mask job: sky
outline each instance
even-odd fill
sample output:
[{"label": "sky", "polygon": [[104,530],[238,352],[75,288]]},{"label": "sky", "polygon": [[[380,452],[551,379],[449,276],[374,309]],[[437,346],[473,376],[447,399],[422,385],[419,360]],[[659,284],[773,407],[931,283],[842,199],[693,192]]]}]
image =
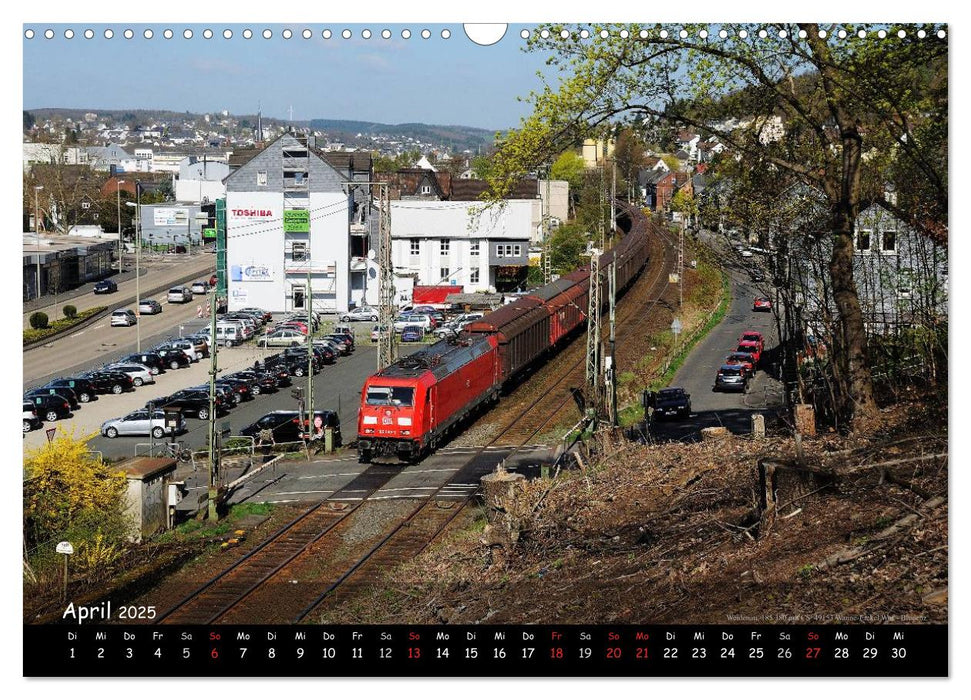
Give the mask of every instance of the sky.
[{"label": "sky", "polygon": [[[255,114],[261,102],[264,115],[287,119],[291,105],[295,121],[317,118],[350,119],[388,123],[416,122],[463,125],[498,130],[516,126],[529,107],[517,99],[542,86],[535,73],[544,67],[544,56],[522,52],[521,26],[510,26],[501,40],[488,47],[470,41],[461,24],[319,24],[315,23],[191,24],[173,22],[146,24],[43,23],[25,24],[24,31],[35,30],[34,39],[23,38],[23,105],[26,110],[44,107],[99,109],[165,109],[198,113],[226,110],[233,114]],[[202,37],[206,27],[215,30],[212,39]],[[289,40],[281,35],[286,27],[294,33]],[[114,30],[114,38],[104,38],[105,28]],[[175,35],[169,40],[162,35],[168,27]],[[241,34],[249,27],[254,33],[249,40]],[[88,28],[95,33],[89,40],[81,34]],[[132,39],[123,38],[124,29],[135,32]],[[55,33],[51,40],[42,36],[49,28]],[[146,28],[155,34],[150,40],[143,37]],[[312,30],[311,39],[302,38],[304,29]],[[340,36],[345,29],[352,31],[351,39]],[[186,28],[193,32],[192,39],[183,38]],[[380,36],[384,29],[391,30],[390,39]],[[232,39],[222,37],[225,29],[232,31]],[[69,29],[75,32],[70,40],[63,35]],[[273,32],[269,40],[262,37],[265,30]],[[371,38],[361,36],[365,29],[371,30]],[[423,29],[430,31],[430,38],[420,36]],[[331,39],[321,36],[329,28]],[[412,37],[401,37],[406,28]]]}]

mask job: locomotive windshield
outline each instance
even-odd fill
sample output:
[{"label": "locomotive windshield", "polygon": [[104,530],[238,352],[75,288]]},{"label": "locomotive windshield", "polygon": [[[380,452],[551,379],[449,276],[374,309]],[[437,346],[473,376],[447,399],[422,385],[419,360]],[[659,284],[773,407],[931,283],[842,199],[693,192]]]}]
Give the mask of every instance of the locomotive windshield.
[{"label": "locomotive windshield", "polygon": [[368,388],[367,392],[366,401],[367,405],[386,405],[405,406],[409,407],[413,406],[414,393],[414,389],[410,387],[385,387],[373,386]]}]

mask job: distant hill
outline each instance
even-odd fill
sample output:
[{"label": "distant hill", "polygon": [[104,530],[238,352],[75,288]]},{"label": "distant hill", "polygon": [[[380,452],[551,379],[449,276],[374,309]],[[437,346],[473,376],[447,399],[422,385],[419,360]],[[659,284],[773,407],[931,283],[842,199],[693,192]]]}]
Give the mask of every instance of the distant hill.
[{"label": "distant hill", "polygon": [[336,138],[344,136],[349,140],[359,134],[370,136],[380,136],[396,139],[412,139],[423,142],[441,143],[457,150],[469,149],[474,150],[490,146],[494,143],[495,131],[458,125],[433,125],[418,123],[389,124],[349,120],[313,119],[310,123],[310,129],[322,131]]}]

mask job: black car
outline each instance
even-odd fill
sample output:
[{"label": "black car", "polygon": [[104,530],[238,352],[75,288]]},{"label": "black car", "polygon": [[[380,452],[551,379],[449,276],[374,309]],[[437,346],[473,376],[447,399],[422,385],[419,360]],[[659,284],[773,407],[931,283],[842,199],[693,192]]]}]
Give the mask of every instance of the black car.
[{"label": "black car", "polygon": [[262,370],[260,371],[240,371],[228,376],[228,378],[237,378],[248,382],[250,386],[252,394],[257,395],[263,393],[271,393],[277,391],[278,387],[278,382],[275,376],[269,371]]},{"label": "black car", "polygon": [[33,406],[38,416],[44,420],[50,422],[69,417],[72,415],[69,402],[63,397],[57,395],[45,394],[40,394],[24,398],[25,403],[29,401]]},{"label": "black car", "polygon": [[[170,396],[158,398],[151,402],[155,408],[177,410],[186,415],[193,415],[201,420],[207,420],[209,416],[209,396],[207,392],[196,390],[182,390]],[[229,409],[217,394],[215,403],[217,415]]]},{"label": "black car", "polygon": [[91,383],[96,393],[101,394],[120,394],[126,391],[134,390],[134,384],[132,378],[122,373],[99,370],[86,373],[83,377]]},{"label": "black car", "polygon": [[[307,422],[306,413],[300,414],[293,410],[282,410],[268,413],[249,426],[240,431],[241,435],[260,438],[263,430],[271,431],[273,442],[295,442],[304,439]],[[332,428],[334,432],[334,446],[339,447],[342,443],[339,418],[334,411],[319,410],[314,412],[315,424],[320,418],[321,428]]]},{"label": "black car", "polygon": [[178,369],[184,367],[190,366],[192,362],[190,357],[182,349],[169,347],[163,345],[154,350],[162,359],[166,366],[172,369]]},{"label": "black car", "polygon": [[79,410],[80,404],[77,395],[74,390],[69,387],[63,387],[57,388],[47,386],[36,388],[29,391],[24,394],[24,398],[27,399],[40,395],[56,396],[61,397],[68,402],[71,410]]},{"label": "black car", "polygon": [[120,363],[131,363],[140,364],[148,367],[153,375],[165,373],[165,368],[169,366],[159,354],[154,352],[145,352],[141,353],[134,353],[121,358]]},{"label": "black car", "polygon": [[230,388],[239,395],[241,400],[252,400],[254,396],[250,382],[240,378],[227,375],[218,379],[216,384],[222,384]]},{"label": "black car", "polygon": [[24,399],[23,404],[23,432],[26,433],[38,428],[42,427],[43,423],[42,419],[40,418],[33,402]]},{"label": "black car", "polygon": [[94,294],[105,294],[117,292],[118,286],[114,281],[109,279],[98,281],[94,286]]},{"label": "black car", "polygon": [[713,388],[714,391],[726,391],[747,392],[749,379],[746,371],[744,367],[740,365],[723,365],[718,370]]},{"label": "black car", "polygon": [[88,379],[80,377],[70,377],[66,378],[61,378],[48,383],[45,387],[57,388],[66,388],[74,391],[80,403],[87,403],[97,399],[97,392],[93,383]]},{"label": "black car", "polygon": [[654,408],[653,416],[657,419],[668,417],[688,417],[691,412],[690,395],[680,387],[669,387],[656,392],[648,392],[648,405]]}]

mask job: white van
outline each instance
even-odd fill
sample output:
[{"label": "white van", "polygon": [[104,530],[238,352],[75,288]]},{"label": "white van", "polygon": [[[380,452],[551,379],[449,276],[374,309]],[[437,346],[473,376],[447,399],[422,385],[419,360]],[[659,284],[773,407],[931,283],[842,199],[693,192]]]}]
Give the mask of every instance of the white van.
[{"label": "white van", "polygon": [[244,334],[242,325],[232,322],[217,322],[216,327],[216,336],[214,341],[226,347],[231,347],[243,343],[246,338]]}]

